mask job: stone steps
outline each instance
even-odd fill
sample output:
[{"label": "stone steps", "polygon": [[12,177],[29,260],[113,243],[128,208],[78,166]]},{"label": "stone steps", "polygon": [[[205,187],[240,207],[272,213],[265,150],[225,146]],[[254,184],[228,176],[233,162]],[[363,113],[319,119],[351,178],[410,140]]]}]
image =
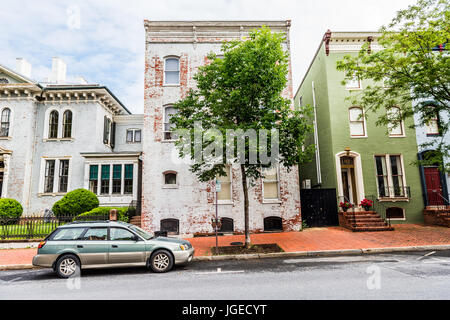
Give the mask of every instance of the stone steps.
[{"label": "stone steps", "polygon": [[134,216],[130,219],[129,223],[135,225],[139,227],[141,227],[141,216]]},{"label": "stone steps", "polygon": [[380,215],[373,211],[362,211],[360,212],[350,212],[340,213],[340,225],[355,232],[369,232],[388,231],[392,231],[395,229],[393,227],[388,225],[384,219],[382,219]]}]

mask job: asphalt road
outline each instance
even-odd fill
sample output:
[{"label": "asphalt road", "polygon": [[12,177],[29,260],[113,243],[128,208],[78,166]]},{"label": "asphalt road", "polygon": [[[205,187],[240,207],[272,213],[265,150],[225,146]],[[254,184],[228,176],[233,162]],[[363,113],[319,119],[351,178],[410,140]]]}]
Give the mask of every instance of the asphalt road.
[{"label": "asphalt road", "polygon": [[292,299],[296,300],[325,299],[450,299],[450,250],[448,251],[426,252],[319,258],[269,259],[242,261],[196,262],[184,267],[180,267],[167,274],[155,274],[143,268],[99,269],[82,271],[81,277],[68,280],[58,279],[51,269],[12,271],[0,271],[0,299],[166,299],[249,300],[272,299],[277,300]]}]

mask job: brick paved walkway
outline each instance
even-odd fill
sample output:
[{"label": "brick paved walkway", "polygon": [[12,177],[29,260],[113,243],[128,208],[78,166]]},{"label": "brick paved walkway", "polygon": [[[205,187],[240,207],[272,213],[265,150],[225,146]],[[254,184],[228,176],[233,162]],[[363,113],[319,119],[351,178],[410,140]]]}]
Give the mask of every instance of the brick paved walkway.
[{"label": "brick paved walkway", "polygon": [[[395,231],[389,232],[378,232],[356,233],[352,232],[340,227],[318,228],[308,229],[302,232],[277,233],[267,234],[256,234],[250,236],[253,244],[270,243],[276,243],[287,252],[331,250],[352,249],[360,249],[394,247],[434,245],[450,245],[450,228],[407,224],[409,225],[395,225]],[[30,264],[33,256],[36,254],[36,249],[5,249],[0,251],[0,265],[21,264]],[[211,247],[215,246],[215,237],[205,237],[203,238],[194,238],[188,239],[196,249],[196,256],[211,255]],[[244,242],[244,236],[224,236],[219,238],[219,246],[226,246],[231,244],[231,242]]]}]

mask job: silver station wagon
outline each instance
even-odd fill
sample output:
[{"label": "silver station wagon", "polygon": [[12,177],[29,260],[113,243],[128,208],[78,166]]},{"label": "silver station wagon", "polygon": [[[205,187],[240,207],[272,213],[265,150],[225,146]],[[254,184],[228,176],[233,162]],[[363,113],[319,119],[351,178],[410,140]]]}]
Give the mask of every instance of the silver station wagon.
[{"label": "silver station wagon", "polygon": [[155,272],[160,273],[170,271],[174,265],[186,264],[192,260],[194,253],[191,243],[185,240],[163,237],[156,237],[136,226],[127,223],[116,221],[98,221],[94,222],[76,222],[67,224],[56,229],[39,244],[38,253],[33,259],[33,266],[50,267],[62,278],[68,278],[75,275],[77,271],[85,268],[131,266],[146,266]]}]

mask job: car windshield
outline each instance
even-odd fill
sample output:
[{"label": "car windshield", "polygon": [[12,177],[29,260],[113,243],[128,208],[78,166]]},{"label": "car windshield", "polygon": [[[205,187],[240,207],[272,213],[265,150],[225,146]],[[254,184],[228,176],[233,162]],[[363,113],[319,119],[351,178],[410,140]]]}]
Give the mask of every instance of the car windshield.
[{"label": "car windshield", "polygon": [[130,226],[129,228],[140,236],[146,240],[149,240],[155,236],[151,233],[147,232],[140,228],[136,226]]}]

